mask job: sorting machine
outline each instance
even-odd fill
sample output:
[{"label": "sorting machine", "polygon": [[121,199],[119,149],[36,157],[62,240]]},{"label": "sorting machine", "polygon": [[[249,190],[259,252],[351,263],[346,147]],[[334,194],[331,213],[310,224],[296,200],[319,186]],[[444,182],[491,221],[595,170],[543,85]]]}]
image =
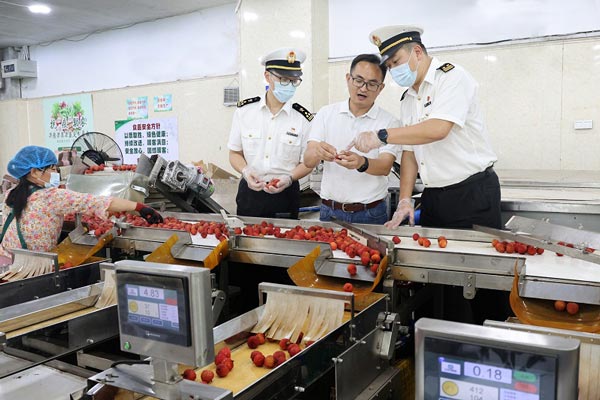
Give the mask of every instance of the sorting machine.
[{"label": "sorting machine", "polygon": [[[366,244],[388,255],[389,268],[379,291],[385,295],[347,320],[341,327],[306,351],[298,360],[290,359],[288,367],[275,370],[235,392],[216,394],[212,397],[197,393],[195,398],[262,398],[269,393],[277,398],[307,398],[323,376],[333,373],[337,398],[372,398],[361,393],[377,380],[381,380],[377,386],[398,394],[397,370],[387,368],[395,348],[397,329],[408,335],[411,330],[399,326],[411,323],[400,318],[411,313],[396,313],[403,305],[398,292],[402,284],[408,282],[462,286],[465,298],[474,298],[479,288],[511,290],[516,270],[519,294],[523,297],[552,300],[560,299],[594,305],[600,304],[598,255],[581,250],[587,248],[600,248],[600,237],[595,233],[556,226],[546,222],[517,217],[508,223],[509,231],[494,231],[484,228],[469,231],[406,227],[391,231],[379,226],[342,224]],[[79,318],[93,318],[88,316],[79,316],[58,323],[59,327],[41,328],[43,340],[24,339],[39,332],[35,330],[24,335],[7,336],[3,355],[16,364],[15,358],[34,359],[19,369],[4,372],[0,387],[9,388],[6,383],[20,374],[34,371],[38,368],[50,368],[52,373],[72,377],[72,373],[59,373],[57,368],[77,370],[79,379],[73,398],[84,397],[95,385],[89,383],[84,391],[81,385],[82,379],[92,375],[71,364],[67,368],[55,353],[44,353],[41,358],[28,354],[39,352],[39,344],[61,333],[72,339],[71,326],[103,326],[103,332],[98,338],[81,327],[77,330],[83,333],[68,346],[70,353],[118,336],[118,327],[115,307],[107,307],[105,322],[80,322]],[[319,254],[315,262],[315,271],[320,275],[336,277],[343,281],[350,281],[346,267],[351,260],[346,254],[323,243],[231,234],[227,263],[266,266],[286,270],[319,246]],[[173,234],[172,230],[124,226],[111,244],[108,255],[116,259],[152,252]],[[183,231],[175,231],[180,238],[170,251],[176,260],[203,261],[219,243],[216,239],[199,237]],[[260,304],[240,316],[236,316],[212,329],[215,346],[230,337],[249,330],[260,313]],[[547,249],[544,254],[533,256],[497,253],[490,244],[493,238],[515,240]],[[347,353],[349,359],[359,360],[371,356],[376,374],[365,376],[361,384],[348,384],[356,381],[355,365],[340,361],[353,346],[367,354],[358,356]],[[418,246],[411,238],[414,233],[431,238],[444,235],[448,240],[447,248]],[[165,213],[185,221],[213,220],[223,222],[221,215],[188,213]],[[309,228],[315,221],[271,220],[277,226],[290,228],[299,225]],[[18,314],[27,307],[40,308],[43,302],[37,302],[12,305],[11,312]],[[369,284],[374,280],[373,275],[360,270],[353,280]],[[111,378],[106,373],[89,380],[107,387],[112,386]],[[38,278],[50,285],[56,280],[53,273]],[[93,244],[95,239],[91,234],[80,238],[82,244]],[[0,309],[0,323],[8,318],[8,309]],[[555,245],[559,241],[576,244],[574,249]],[[260,223],[261,219],[242,217],[246,224]],[[318,223],[327,227],[341,228],[340,223]],[[394,245],[390,239],[395,235],[401,236],[401,243]],[[202,322],[205,328],[214,326],[212,320]],[[25,341],[29,347],[33,342],[36,350],[23,349]],[[558,258],[554,253],[559,251],[567,256]],[[369,334],[377,336],[377,340],[366,339]],[[65,297],[58,300],[59,304],[68,303]],[[109,369],[103,363],[98,370]],[[146,370],[145,377],[152,375],[151,370]],[[386,368],[375,366],[383,361]],[[255,292],[258,288],[241,288]],[[55,296],[72,295],[72,291]],[[138,388],[143,394],[153,394]],[[590,400],[596,394],[590,390]],[[285,288],[291,291],[303,289]],[[386,345],[382,346],[383,335]]]},{"label": "sorting machine", "polygon": [[577,228],[582,228],[591,231],[600,232],[600,175],[597,171],[541,170],[497,170],[502,190],[502,214],[504,223],[515,215],[533,219],[548,219],[556,224]]}]

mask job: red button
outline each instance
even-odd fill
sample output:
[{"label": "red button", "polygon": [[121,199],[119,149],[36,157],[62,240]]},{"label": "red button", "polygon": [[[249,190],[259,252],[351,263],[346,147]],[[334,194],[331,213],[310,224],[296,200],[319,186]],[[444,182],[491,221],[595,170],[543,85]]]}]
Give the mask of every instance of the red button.
[{"label": "red button", "polygon": [[514,386],[515,389],[523,392],[530,393],[537,393],[537,387],[534,385],[529,383],[521,382],[516,382]]}]

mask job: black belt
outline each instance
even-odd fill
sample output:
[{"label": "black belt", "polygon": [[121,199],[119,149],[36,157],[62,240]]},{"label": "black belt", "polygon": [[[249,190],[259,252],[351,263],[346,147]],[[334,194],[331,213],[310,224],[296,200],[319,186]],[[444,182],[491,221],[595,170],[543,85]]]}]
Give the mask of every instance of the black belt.
[{"label": "black belt", "polygon": [[366,203],[340,203],[332,200],[324,199],[322,201],[323,204],[336,210],[341,210],[345,212],[355,212],[362,211],[373,208],[384,202],[384,199],[377,200],[373,202],[365,204]]},{"label": "black belt", "polygon": [[493,166],[489,166],[485,170],[470,176],[464,180],[455,184],[449,185],[444,187],[434,188],[427,188],[430,190],[450,190],[455,189],[460,187],[480,180],[490,175],[495,172]]}]

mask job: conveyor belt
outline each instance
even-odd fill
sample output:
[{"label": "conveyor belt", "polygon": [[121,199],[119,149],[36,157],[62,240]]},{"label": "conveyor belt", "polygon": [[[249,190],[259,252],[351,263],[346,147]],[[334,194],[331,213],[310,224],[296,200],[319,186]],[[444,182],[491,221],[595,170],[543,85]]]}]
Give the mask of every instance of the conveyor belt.
[{"label": "conveyor belt", "polygon": [[559,202],[575,202],[598,205],[600,204],[600,189],[578,188],[516,188],[512,187],[508,188],[502,187],[502,197],[503,201],[533,200],[537,200]]},{"label": "conveyor belt", "polygon": [[52,319],[37,323],[31,325],[26,327],[11,331],[6,333],[8,339],[29,333],[47,327],[63,322],[71,320],[84,315],[88,315],[94,312],[101,311],[94,307],[90,307],[67,314]]},{"label": "conveyor belt", "polygon": [[558,279],[568,281],[578,281],[600,283],[600,265],[569,257],[558,257],[555,253],[546,251],[541,255],[527,255],[500,253],[493,248],[490,243],[484,242],[465,241],[449,240],[446,248],[439,248],[437,244],[437,238],[430,238],[431,243],[431,247],[427,248],[421,246],[410,237],[401,237],[401,243],[394,246],[397,249],[408,249],[426,252],[431,251],[442,253],[469,254],[493,257],[499,257],[512,259],[517,258],[521,258],[525,260],[525,268],[521,275],[526,277],[537,278],[547,278]]}]

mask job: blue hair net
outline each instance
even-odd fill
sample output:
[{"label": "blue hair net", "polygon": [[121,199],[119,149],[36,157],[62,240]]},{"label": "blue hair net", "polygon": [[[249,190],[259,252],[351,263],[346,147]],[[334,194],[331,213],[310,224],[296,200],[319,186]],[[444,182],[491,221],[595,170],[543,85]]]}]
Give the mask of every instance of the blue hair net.
[{"label": "blue hair net", "polygon": [[32,168],[43,169],[52,165],[56,165],[58,162],[57,158],[53,151],[47,148],[38,146],[25,146],[8,162],[8,170],[9,174],[19,179],[28,174]]}]

